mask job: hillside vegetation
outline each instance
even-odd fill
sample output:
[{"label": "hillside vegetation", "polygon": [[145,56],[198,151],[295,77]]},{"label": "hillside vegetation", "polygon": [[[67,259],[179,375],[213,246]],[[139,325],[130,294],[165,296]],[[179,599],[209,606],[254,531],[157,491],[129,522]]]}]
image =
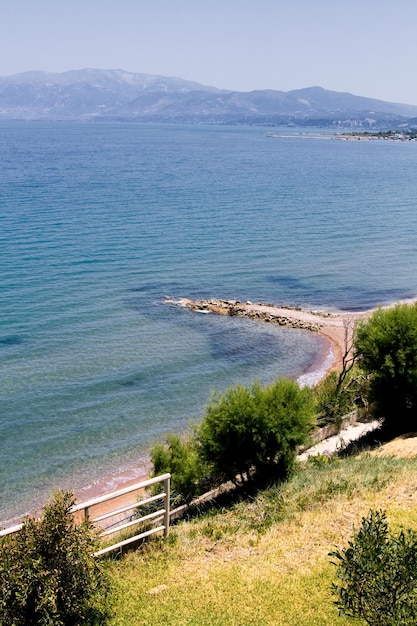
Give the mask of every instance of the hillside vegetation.
[{"label": "hillside vegetation", "polygon": [[[93,558],[95,538],[92,527],[77,526],[70,514],[69,496],[54,501],[39,521],[26,520],[19,534],[4,538],[0,545],[0,577],[1,601],[0,624],[20,626],[55,624],[64,626],[79,623],[123,625],[236,626],[363,624],[356,616],[364,617],[368,626],[413,626],[417,618],[417,587],[414,574],[417,567],[417,439],[406,432],[414,431],[417,405],[417,303],[378,311],[358,324],[344,354],[342,371],[329,376],[314,390],[302,388],[294,381],[282,379],[263,389],[257,382],[250,389],[238,386],[214,397],[200,423],[184,438],[174,434],[150,451],[155,473],[172,472],[172,486],[188,505],[205,486],[227,481],[235,487],[208,504],[188,508],[189,519],[174,526],[167,541],[154,540],[127,554],[96,564]],[[336,457],[318,456],[302,461],[296,456],[300,446],[323,418],[336,425],[348,406],[381,420],[379,429],[367,437],[374,450],[364,451],[365,441],[351,445]]]},{"label": "hillside vegetation", "polygon": [[[110,570],[114,589],[113,614],[110,624],[123,625],[167,624],[202,626],[267,626],[281,624],[288,626],[308,626],[365,623],[339,616],[330,589],[335,577],[335,569],[328,554],[336,546],[344,546],[352,536],[353,526],[357,527],[370,509],[385,509],[392,528],[407,527],[417,529],[417,439],[406,438],[397,440],[371,453],[364,453],[351,458],[329,460],[322,457],[303,463],[289,481],[261,492],[251,501],[237,503],[233,507],[209,511],[197,519],[184,522],[174,527],[167,542],[154,541],[112,563]],[[409,456],[398,456],[398,450]]]}]

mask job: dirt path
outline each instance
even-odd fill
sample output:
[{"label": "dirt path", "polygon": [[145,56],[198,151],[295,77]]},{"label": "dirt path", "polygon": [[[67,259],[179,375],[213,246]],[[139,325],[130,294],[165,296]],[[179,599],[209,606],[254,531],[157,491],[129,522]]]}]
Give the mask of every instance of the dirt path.
[{"label": "dirt path", "polygon": [[381,424],[377,419],[371,422],[363,423],[356,422],[342,429],[339,433],[324,440],[308,449],[297,457],[301,462],[311,456],[315,456],[320,454],[331,455],[345,448],[350,442],[358,439],[363,435],[376,429]]}]

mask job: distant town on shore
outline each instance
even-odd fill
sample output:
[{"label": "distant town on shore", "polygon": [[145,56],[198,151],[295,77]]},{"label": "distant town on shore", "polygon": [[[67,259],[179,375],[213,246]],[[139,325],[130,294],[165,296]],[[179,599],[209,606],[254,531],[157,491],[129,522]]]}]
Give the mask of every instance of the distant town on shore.
[{"label": "distant town on shore", "polygon": [[400,141],[417,141],[417,127],[416,129],[402,130],[393,130],[374,132],[369,131],[350,133],[344,133],[336,136],[337,139],[350,140],[377,140]]},{"label": "distant town on shore", "polygon": [[285,132],[273,133],[266,135],[271,138],[283,139],[286,138],[317,139],[355,141],[361,140],[370,141],[417,141],[417,127],[416,129],[402,130],[372,131],[339,132],[335,133],[327,132],[318,132],[306,131],[290,134]]}]

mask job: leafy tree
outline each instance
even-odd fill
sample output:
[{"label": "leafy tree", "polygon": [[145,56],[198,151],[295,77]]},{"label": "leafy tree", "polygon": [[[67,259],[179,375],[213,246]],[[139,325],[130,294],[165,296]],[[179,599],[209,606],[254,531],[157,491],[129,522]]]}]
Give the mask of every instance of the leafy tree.
[{"label": "leafy tree", "polygon": [[352,385],[348,391],[339,385],[338,374],[336,371],[332,371],[322,380],[315,386],[313,391],[317,409],[317,419],[319,424],[339,423],[342,418],[353,409],[354,391],[352,394]]},{"label": "leafy tree", "polygon": [[417,580],[415,574],[417,570],[417,533],[411,530],[404,531],[394,534],[389,531],[385,513],[381,511],[370,511],[368,517],[363,517],[361,527],[347,548],[329,553],[333,560],[340,583],[332,585],[332,589],[337,598],[335,603],[340,613],[352,617],[363,618],[369,626],[414,626],[417,622]]},{"label": "leafy tree", "polygon": [[167,472],[171,473],[171,483],[172,491],[179,493],[188,505],[200,491],[200,485],[204,475],[204,468],[202,460],[197,451],[195,439],[191,436],[181,438],[180,436],[173,434],[168,434],[164,444],[157,443],[151,450],[150,455],[153,466],[153,475],[156,476]]},{"label": "leafy tree", "polygon": [[342,418],[352,411],[357,410],[367,411],[367,397],[369,393],[369,384],[367,378],[361,374],[359,369],[356,364],[341,381],[340,372],[332,371],[313,388],[313,394],[316,404],[317,420],[319,425],[334,423],[339,424]]},{"label": "leafy tree", "polygon": [[252,480],[266,481],[286,476],[291,470],[295,458],[297,446],[304,442],[312,427],[314,410],[311,392],[308,388],[301,389],[295,381],[281,378],[274,384],[264,389],[257,383],[248,388],[238,385],[228,390],[223,394],[215,395],[208,407],[198,430],[197,435],[203,457],[213,467],[215,475],[224,480],[231,480],[236,483],[242,483]]},{"label": "leafy tree", "polygon": [[249,475],[253,460],[253,439],[252,434],[255,428],[256,416],[256,397],[259,393],[259,388],[254,386],[251,391],[245,387],[238,385],[223,394],[214,394],[211,403],[207,408],[201,424],[197,430],[197,434],[202,454],[206,461],[213,466],[214,471],[220,480],[234,480],[239,473],[242,481]]},{"label": "leafy tree", "polygon": [[403,304],[389,309],[379,309],[367,320],[359,324],[356,331],[355,347],[360,366],[370,377],[370,399],[374,404],[378,416],[384,418],[384,427],[394,434],[414,430],[416,425],[417,397],[417,303],[411,306]]},{"label": "leafy tree", "polygon": [[107,580],[101,565],[93,556],[98,544],[98,537],[90,522],[86,522],[76,525],[70,511],[75,499],[70,492],[60,492],[44,509],[43,517],[37,521],[27,518],[19,532],[3,537],[0,546],[0,599],[1,603],[0,626],[74,626],[78,624],[104,624],[108,587]]}]

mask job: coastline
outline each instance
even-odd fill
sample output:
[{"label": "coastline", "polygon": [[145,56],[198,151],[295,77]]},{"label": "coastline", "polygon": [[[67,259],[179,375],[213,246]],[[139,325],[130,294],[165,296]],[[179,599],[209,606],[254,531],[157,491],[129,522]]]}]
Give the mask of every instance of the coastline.
[{"label": "coastline", "polygon": [[[309,310],[298,307],[281,306],[274,304],[254,303],[250,301],[242,302],[238,300],[173,298],[167,297],[164,303],[182,307],[194,312],[246,317],[264,323],[269,323],[285,327],[306,330],[316,333],[328,342],[329,349],[320,354],[313,367],[299,377],[306,380],[311,380],[313,385],[333,370],[341,368],[343,355],[350,340],[354,327],[357,322],[370,316],[375,309],[365,311],[353,312],[314,310]],[[313,375],[317,371],[318,379]]]},{"label": "coastline", "polygon": [[[280,306],[273,304],[253,303],[249,301],[244,303],[237,300],[205,299],[197,300],[182,298],[174,299],[166,296],[165,303],[185,308],[193,312],[247,317],[262,323],[270,323],[285,327],[301,329],[317,333],[325,342],[317,357],[307,370],[296,378],[301,385],[314,385],[332,371],[342,368],[342,359],[356,323],[370,316],[377,309],[355,312],[308,310],[297,307]],[[78,504],[91,499],[146,480],[150,476],[151,465],[149,457],[142,457],[136,465],[117,470],[73,492]],[[124,497],[119,505],[134,503],[139,493],[135,492]],[[106,511],[106,505],[99,505],[93,515],[98,515]],[[415,303],[417,299],[414,298],[398,302],[410,304]],[[29,515],[37,517],[41,512],[41,507]],[[24,518],[20,517],[9,522],[18,523]],[[381,308],[389,308],[399,303],[395,302]]]},{"label": "coastline", "polygon": [[412,305],[417,303],[417,296],[400,300],[368,309],[357,311],[349,311],[310,309],[273,304],[255,303],[250,301],[242,302],[238,300],[173,298],[167,296],[164,303],[185,308],[193,312],[247,317],[265,323],[270,323],[285,327],[300,329],[315,332],[328,342],[330,350],[323,352],[309,369],[297,378],[306,384],[315,384],[332,371],[342,369],[342,360],[348,346],[351,348],[354,328],[359,321],[367,319],[378,309],[388,309],[400,304]]},{"label": "coastline", "polygon": [[[291,328],[296,328],[317,333],[324,341],[317,357],[307,370],[296,378],[301,385],[315,385],[329,373],[342,367],[342,360],[346,347],[356,322],[369,316],[374,310],[350,313],[306,310],[300,308],[248,302],[244,303],[234,300],[196,300],[181,298],[177,300],[167,297],[164,303],[179,306],[198,313],[241,316],[250,318],[261,323],[270,323]],[[151,466],[149,458],[142,460],[139,464],[98,480],[87,487],[76,491],[77,502],[82,502],[146,480],[150,475]],[[140,492],[134,492],[117,500],[119,506],[134,503]],[[94,515],[99,515],[108,511],[109,505],[104,504],[95,508]]]},{"label": "coastline", "polygon": [[95,498],[104,494],[113,492],[149,478],[151,467],[150,458],[143,458],[135,465],[123,469],[117,470],[110,474],[102,477],[88,485],[74,491],[78,501],[83,502]]},{"label": "coastline", "polygon": [[[62,489],[66,490],[70,490],[76,499],[77,504],[83,503],[101,496],[112,493],[120,489],[145,481],[150,477],[151,467],[150,459],[147,457],[143,457],[134,465],[119,469],[96,480],[89,484],[79,488],[72,489],[68,487]],[[37,519],[42,515],[43,508],[51,498],[55,490],[53,490],[46,501],[37,508],[26,513],[0,522],[0,528],[13,526],[23,522],[26,517]],[[142,492],[138,490],[116,499],[117,507],[135,503],[138,495]],[[97,516],[107,512],[114,507],[114,500],[111,504],[107,503],[96,505],[92,508],[92,516]]]},{"label": "coastline", "polygon": [[[314,361],[305,371],[296,378],[301,385],[315,385],[329,373],[342,367],[342,360],[346,347],[346,342],[351,336],[355,323],[370,316],[376,309],[354,312],[314,310],[306,310],[299,307],[291,307],[268,304],[247,302],[243,303],[236,300],[205,299],[197,300],[186,298],[173,299],[167,296],[164,303],[173,305],[188,309],[193,312],[207,314],[234,315],[251,318],[262,323],[271,323],[292,328],[297,328],[317,333],[323,340],[322,348]],[[77,501],[82,502],[87,500],[145,480],[149,478],[151,467],[150,458],[143,458],[137,465],[118,471],[76,491]],[[417,298],[401,301],[410,304],[415,303]],[[130,494],[130,502],[133,502],[136,494]],[[388,308],[398,303],[392,303],[382,308]]]}]

